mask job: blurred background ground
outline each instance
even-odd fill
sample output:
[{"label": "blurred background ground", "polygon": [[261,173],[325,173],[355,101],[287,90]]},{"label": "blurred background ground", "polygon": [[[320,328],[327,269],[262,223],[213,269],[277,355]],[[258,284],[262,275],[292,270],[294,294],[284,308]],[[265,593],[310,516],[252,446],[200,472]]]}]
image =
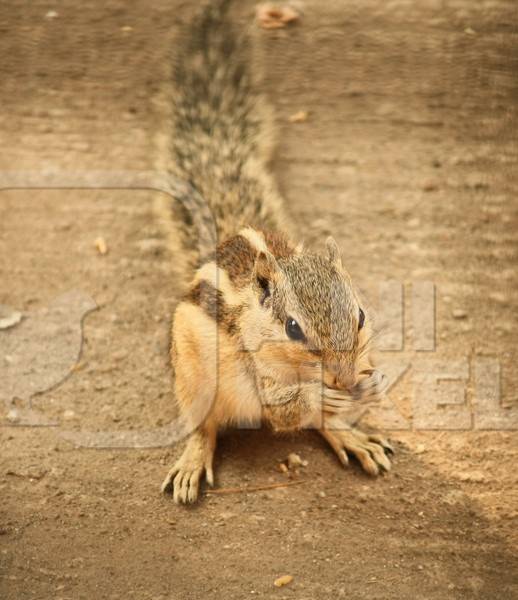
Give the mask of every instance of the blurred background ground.
[{"label": "blurred background ground", "polygon": [[[36,399],[34,407],[61,422],[61,428],[0,428],[0,595],[4,598],[241,598],[255,596],[287,598],[517,598],[517,431],[393,432],[398,448],[393,473],[373,481],[354,467],[344,472],[322,441],[310,433],[278,439],[267,432],[238,432],[223,437],[218,455],[218,485],[226,487],[285,481],[277,463],[293,450],[309,461],[301,485],[257,493],[209,497],[194,509],[179,508],[159,494],[159,485],[179,449],[98,451],[75,448],[58,435],[62,428],[88,430],[147,429],[168,423],[174,416],[167,359],[168,323],[179,285],[170,275],[170,257],[152,213],[153,192],[125,190],[2,190],[0,197],[0,302],[30,313],[49,304],[59,294],[75,288],[92,296],[100,307],[84,319],[85,342],[80,367],[66,382]],[[273,168],[301,238],[316,245],[331,231],[340,243],[349,272],[369,291],[389,278],[403,282],[408,297],[413,281],[434,281],[437,305],[437,358],[451,360],[496,357],[501,365],[503,398],[507,406],[517,406],[517,324],[518,153],[516,143],[518,104],[517,10],[513,0],[340,1],[323,3],[307,0],[299,24],[279,31],[257,30],[258,66],[265,74],[264,87],[276,109],[279,143]],[[0,141],[0,171],[136,171],[153,168],[154,135],[164,123],[157,103],[178,29],[193,14],[194,3],[157,0],[151,4],[117,1],[60,4],[11,0],[0,7]],[[416,393],[411,367],[390,395],[407,417]],[[400,358],[416,366],[424,357],[413,350],[411,328]],[[243,2],[235,12],[236,20],[253,25],[253,2]],[[291,585],[276,590],[273,579],[286,573],[294,576]],[[101,235],[108,243],[109,253],[101,257],[93,243]],[[289,117],[300,110],[309,113],[306,121],[292,124]],[[468,386],[467,403],[473,402],[473,389]]]}]

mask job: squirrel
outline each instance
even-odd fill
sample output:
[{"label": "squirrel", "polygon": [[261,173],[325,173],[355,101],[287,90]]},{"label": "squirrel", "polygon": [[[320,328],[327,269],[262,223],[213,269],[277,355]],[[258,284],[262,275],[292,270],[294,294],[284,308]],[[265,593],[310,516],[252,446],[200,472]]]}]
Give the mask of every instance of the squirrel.
[{"label": "squirrel", "polygon": [[229,0],[217,0],[204,7],[193,21],[186,41],[172,68],[171,129],[165,158],[171,193],[162,195],[158,205],[161,220],[169,227],[173,256],[180,269],[194,274],[187,292],[175,309],[172,327],[171,360],[175,375],[174,390],[180,414],[190,431],[183,453],[161,484],[164,492],[172,492],[175,503],[193,503],[198,499],[201,481],[214,486],[213,462],[218,432],[233,425],[254,428],[266,423],[277,433],[315,427],[326,440],[345,467],[351,454],[356,457],[365,471],[373,476],[390,469],[391,444],[379,434],[367,434],[351,425],[344,413],[344,407],[379,401],[386,387],[387,378],[371,366],[372,321],[343,266],[336,241],[329,237],[324,255],[313,253],[293,242],[288,232],[285,209],[268,168],[272,147],[272,111],[257,90],[249,69],[249,38],[237,34],[228,16]]}]

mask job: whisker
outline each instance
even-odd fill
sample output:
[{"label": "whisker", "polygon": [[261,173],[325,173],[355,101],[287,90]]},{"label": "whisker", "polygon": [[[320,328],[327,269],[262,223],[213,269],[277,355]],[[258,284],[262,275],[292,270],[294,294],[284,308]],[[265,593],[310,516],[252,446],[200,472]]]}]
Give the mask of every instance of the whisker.
[{"label": "whisker", "polygon": [[372,333],[371,335],[358,350],[358,356],[362,356],[369,350],[371,346],[373,341],[377,339],[381,335],[383,334],[383,330],[381,329]]}]

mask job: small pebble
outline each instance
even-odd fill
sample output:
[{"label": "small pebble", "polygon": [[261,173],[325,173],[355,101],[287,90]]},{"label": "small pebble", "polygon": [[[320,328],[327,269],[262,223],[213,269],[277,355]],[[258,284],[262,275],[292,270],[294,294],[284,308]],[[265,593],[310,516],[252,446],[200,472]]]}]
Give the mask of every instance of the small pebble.
[{"label": "small pebble", "polygon": [[481,483],[485,481],[485,477],[483,473],[478,471],[473,472],[463,473],[459,474],[459,479],[466,482]]},{"label": "small pebble", "polygon": [[165,247],[164,243],[162,240],[154,238],[148,238],[137,241],[136,245],[140,252],[143,254],[156,256],[162,253]]},{"label": "small pebble", "polygon": [[229,511],[225,511],[221,513],[220,513],[219,517],[224,520],[228,520],[233,518],[236,517],[236,514]]},{"label": "small pebble", "polygon": [[296,453],[290,453],[287,458],[288,468],[290,469],[302,466],[302,467],[306,467],[308,463],[307,461],[301,459],[301,457]]},{"label": "small pebble", "polygon": [[494,301],[503,304],[507,303],[508,299],[508,298],[505,293],[499,292],[493,292],[489,294],[489,298]]},{"label": "small pebble", "polygon": [[17,410],[16,409],[13,409],[9,410],[6,416],[7,420],[12,423],[16,423],[20,420],[20,416]]},{"label": "small pebble", "polygon": [[7,329],[12,327],[18,324],[22,319],[22,313],[14,310],[4,305],[0,305],[0,329]]},{"label": "small pebble", "polygon": [[454,309],[452,312],[452,316],[456,319],[463,319],[467,318],[467,313],[465,310],[459,309]]}]

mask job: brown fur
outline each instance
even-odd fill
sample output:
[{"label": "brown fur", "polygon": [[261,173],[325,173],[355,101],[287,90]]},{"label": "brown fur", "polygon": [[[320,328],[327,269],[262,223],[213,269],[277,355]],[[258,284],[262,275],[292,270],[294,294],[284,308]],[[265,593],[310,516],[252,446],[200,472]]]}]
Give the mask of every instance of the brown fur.
[{"label": "brown fur", "polygon": [[186,297],[186,300],[203,308],[206,313],[225,329],[226,332],[232,335],[236,333],[237,329],[237,322],[243,307],[229,307],[225,301],[222,292],[216,289],[209,283],[205,281],[200,281],[194,285]]},{"label": "brown fur", "polygon": [[293,257],[296,253],[296,248],[287,237],[285,234],[266,230],[262,230],[268,250],[269,250],[276,259]]},{"label": "brown fur", "polygon": [[225,270],[236,287],[242,287],[250,283],[250,279],[255,263],[257,252],[251,245],[247,239],[240,235],[236,235],[227,240],[220,245],[216,253],[216,262],[218,266]]}]

